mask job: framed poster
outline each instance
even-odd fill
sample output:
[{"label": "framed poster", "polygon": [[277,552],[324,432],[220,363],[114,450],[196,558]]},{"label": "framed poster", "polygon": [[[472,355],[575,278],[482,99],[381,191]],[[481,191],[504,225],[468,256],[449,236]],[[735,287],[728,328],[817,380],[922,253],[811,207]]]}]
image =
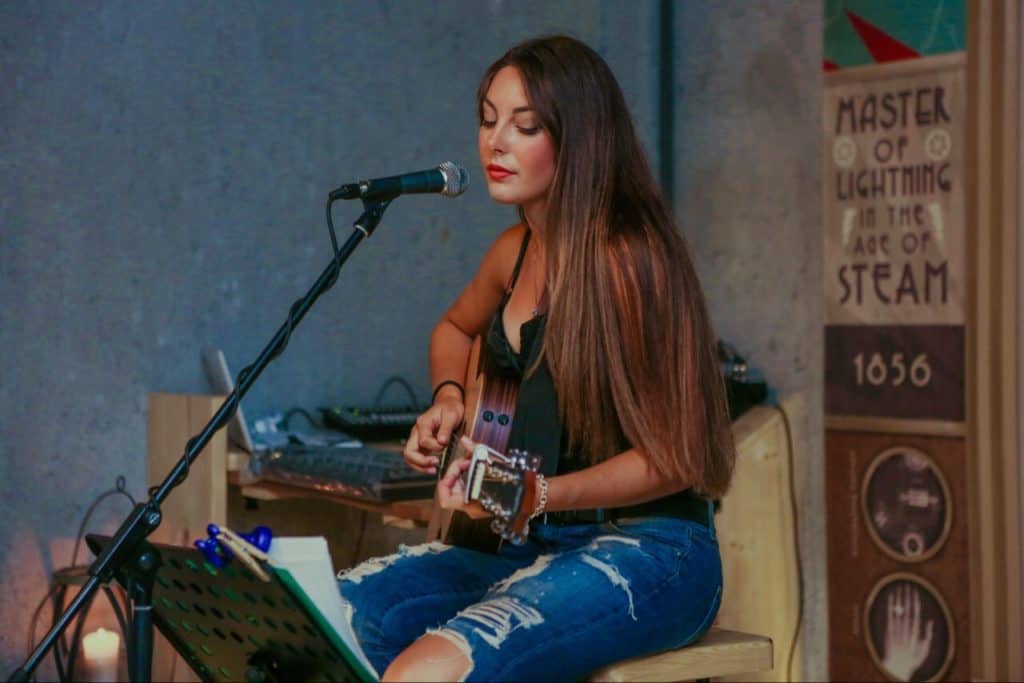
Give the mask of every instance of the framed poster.
[{"label": "framed poster", "polygon": [[900,434],[872,434],[859,431],[829,430],[826,435],[826,497],[828,501],[829,633],[830,673],[832,680],[892,680],[896,681],[965,680],[970,678],[969,630],[970,626],[968,534],[966,515],[966,449],[964,439]]},{"label": "framed poster", "polygon": [[825,74],[824,124],[826,161],[824,177],[826,344],[825,415],[909,420],[932,420],[957,423],[965,421],[964,137],[966,110],[963,54],[954,54]]}]

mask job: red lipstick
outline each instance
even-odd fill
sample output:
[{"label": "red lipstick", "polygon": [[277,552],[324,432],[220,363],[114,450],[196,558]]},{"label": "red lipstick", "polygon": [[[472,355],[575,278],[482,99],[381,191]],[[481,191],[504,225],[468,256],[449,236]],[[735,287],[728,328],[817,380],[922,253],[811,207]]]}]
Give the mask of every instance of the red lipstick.
[{"label": "red lipstick", "polygon": [[491,163],[486,167],[488,175],[491,179],[496,181],[504,179],[514,174],[514,172],[499,165]]}]

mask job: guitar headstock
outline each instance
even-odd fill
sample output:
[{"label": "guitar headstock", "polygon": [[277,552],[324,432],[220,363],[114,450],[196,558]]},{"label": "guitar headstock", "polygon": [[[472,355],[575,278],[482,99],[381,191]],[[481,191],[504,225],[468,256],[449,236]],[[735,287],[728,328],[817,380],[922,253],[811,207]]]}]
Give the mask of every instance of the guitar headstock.
[{"label": "guitar headstock", "polygon": [[477,444],[472,453],[469,467],[466,473],[465,502],[479,502],[483,508],[492,514],[491,529],[497,534],[516,545],[524,543],[528,534],[530,517],[535,507],[536,476],[541,463],[541,457],[515,449],[503,454],[483,444]]}]

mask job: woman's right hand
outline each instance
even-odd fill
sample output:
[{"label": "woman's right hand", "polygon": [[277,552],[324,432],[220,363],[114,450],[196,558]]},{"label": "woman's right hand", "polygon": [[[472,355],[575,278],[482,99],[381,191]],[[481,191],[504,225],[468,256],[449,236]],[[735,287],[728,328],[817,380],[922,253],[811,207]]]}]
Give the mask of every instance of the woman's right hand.
[{"label": "woman's right hand", "polygon": [[403,452],[404,459],[410,467],[419,472],[432,474],[436,473],[440,453],[447,445],[452,437],[452,433],[462,423],[465,409],[460,395],[456,390],[449,394],[439,393],[435,403],[417,419],[411,431]]}]

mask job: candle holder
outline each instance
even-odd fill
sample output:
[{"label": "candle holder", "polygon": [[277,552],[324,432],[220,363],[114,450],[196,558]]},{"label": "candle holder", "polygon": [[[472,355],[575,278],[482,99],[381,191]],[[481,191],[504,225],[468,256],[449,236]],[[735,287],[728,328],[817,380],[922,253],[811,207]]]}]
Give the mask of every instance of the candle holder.
[{"label": "candle holder", "polygon": [[[83,680],[99,682],[108,680],[113,681],[120,680],[118,667],[121,659],[121,643],[125,642],[125,635],[128,631],[128,624],[125,616],[128,612],[127,597],[122,588],[116,584],[111,584],[102,587],[120,628],[120,635],[101,626],[97,629],[118,638],[119,643],[114,664],[113,676],[109,678],[94,678],[89,671],[84,650],[85,639],[83,633],[87,627],[97,628],[98,624],[89,624],[89,616],[93,606],[92,599],[79,614],[70,630],[65,633],[56,643],[53,652],[59,681],[74,681]],[[59,569],[54,572],[55,595],[54,624],[57,617],[65,608],[65,600],[69,586],[83,586],[89,578],[88,566],[72,566]]]}]

